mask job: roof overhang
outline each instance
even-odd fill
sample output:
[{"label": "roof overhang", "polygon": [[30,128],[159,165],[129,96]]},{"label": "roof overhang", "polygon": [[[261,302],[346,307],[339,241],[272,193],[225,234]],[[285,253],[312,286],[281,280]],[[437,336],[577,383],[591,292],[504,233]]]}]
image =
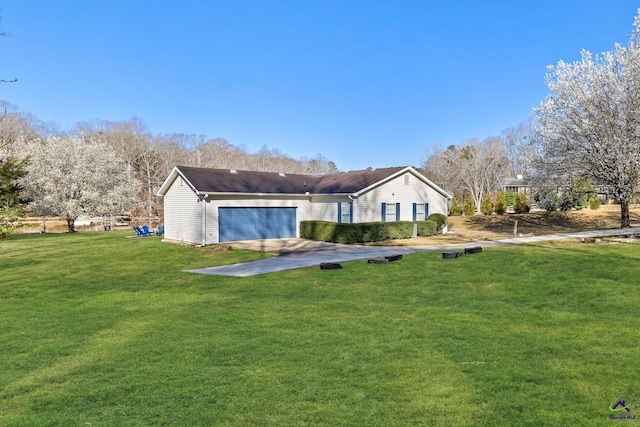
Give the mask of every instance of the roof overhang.
[{"label": "roof overhang", "polygon": [[203,196],[210,197],[277,197],[298,198],[302,198],[315,197],[315,194],[307,193],[296,193],[292,194],[282,193],[252,193],[230,192],[197,192],[196,190],[196,194]]},{"label": "roof overhang", "polygon": [[200,194],[193,184],[181,173],[178,167],[174,167],[170,173],[164,181],[156,193],[156,196],[163,197],[169,189],[175,180],[180,176],[184,181],[196,194],[200,195]]}]

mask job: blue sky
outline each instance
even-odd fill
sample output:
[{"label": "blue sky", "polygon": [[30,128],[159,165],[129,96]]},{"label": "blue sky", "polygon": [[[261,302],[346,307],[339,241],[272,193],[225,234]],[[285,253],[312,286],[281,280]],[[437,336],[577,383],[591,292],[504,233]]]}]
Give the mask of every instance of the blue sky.
[{"label": "blue sky", "polygon": [[79,122],[97,120],[120,121],[139,116],[154,134],[176,132],[221,137],[254,153],[265,144],[295,158],[312,157],[319,153],[334,161],[341,170],[407,165],[420,166],[422,153],[434,144],[447,145],[492,136],[525,120],[548,92],[543,82],[547,64],[578,60],[581,48],[596,52],[612,49],[615,42],[627,43],[639,2],[624,0],[513,0],[503,1],[323,0],[269,1],[139,0],[0,0],[3,30],[12,36],[0,38],[0,79],[18,78],[18,83],[0,84],[0,98],[65,130]]}]

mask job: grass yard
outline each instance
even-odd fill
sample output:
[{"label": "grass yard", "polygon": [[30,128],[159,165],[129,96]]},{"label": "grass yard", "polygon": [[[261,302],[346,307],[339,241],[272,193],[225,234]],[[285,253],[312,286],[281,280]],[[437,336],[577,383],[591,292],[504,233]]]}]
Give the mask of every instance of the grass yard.
[{"label": "grass yard", "polygon": [[[487,249],[484,253],[443,261],[439,253],[412,254],[390,264],[345,263],[343,270],[302,269],[247,278],[194,275],[181,270],[259,259],[267,255],[245,251],[214,252],[211,248],[190,248],[161,243],[158,238],[125,239],[123,232],[11,236],[0,244],[0,426],[417,426],[598,426],[633,422],[609,418],[640,414],[640,370],[636,369],[640,348],[640,246],[635,244],[597,244],[563,243]],[[616,401],[624,399],[631,412],[609,410]]]}]

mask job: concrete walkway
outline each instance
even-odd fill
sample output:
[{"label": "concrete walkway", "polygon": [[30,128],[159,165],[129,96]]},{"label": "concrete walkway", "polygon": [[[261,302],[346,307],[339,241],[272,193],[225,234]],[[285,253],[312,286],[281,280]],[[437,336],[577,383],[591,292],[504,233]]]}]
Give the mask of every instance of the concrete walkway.
[{"label": "concrete walkway", "polygon": [[315,266],[325,262],[342,262],[386,256],[419,252],[440,251],[446,251],[460,249],[467,247],[478,246],[486,247],[534,243],[566,239],[578,239],[586,237],[602,237],[640,234],[640,226],[630,228],[590,231],[548,235],[524,237],[517,237],[499,240],[484,240],[480,242],[473,242],[454,244],[419,246],[365,246],[338,244],[297,239],[277,239],[230,243],[233,247],[257,250],[275,253],[274,257],[267,259],[244,263],[192,270],[187,272],[227,276],[244,277],[286,270]]}]

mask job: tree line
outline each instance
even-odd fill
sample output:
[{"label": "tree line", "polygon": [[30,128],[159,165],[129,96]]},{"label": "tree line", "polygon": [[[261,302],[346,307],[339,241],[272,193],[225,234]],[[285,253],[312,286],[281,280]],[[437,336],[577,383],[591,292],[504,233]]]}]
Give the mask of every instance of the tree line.
[{"label": "tree line", "polygon": [[236,146],[223,139],[183,133],[153,134],[141,119],[134,117],[125,121],[98,121],[78,123],[71,131],[64,132],[7,102],[0,102],[0,175],[0,238],[16,227],[27,203],[33,214],[59,216],[67,221],[69,230],[74,232],[74,222],[79,216],[118,213],[126,210],[138,215],[155,216],[162,210],[162,201],[154,194],[175,165],[212,168],[241,169],[275,172],[317,174],[337,171],[337,165],[321,154],[308,158],[295,159],[278,150],[263,146],[258,152],[252,153],[242,146]]}]

